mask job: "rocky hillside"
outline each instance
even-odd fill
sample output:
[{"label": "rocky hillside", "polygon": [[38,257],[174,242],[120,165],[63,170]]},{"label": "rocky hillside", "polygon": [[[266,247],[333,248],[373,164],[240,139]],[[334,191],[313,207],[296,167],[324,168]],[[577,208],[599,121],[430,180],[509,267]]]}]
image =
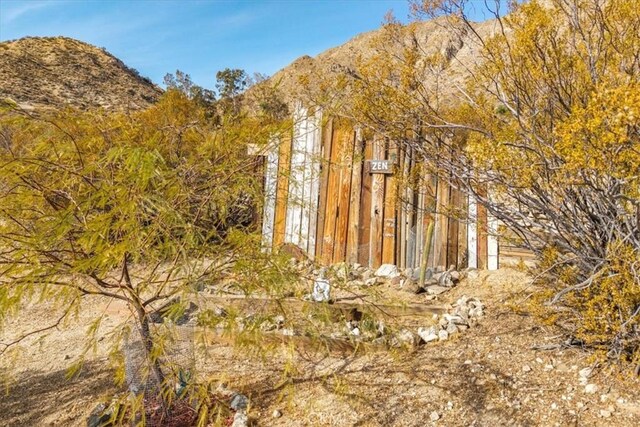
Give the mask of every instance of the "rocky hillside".
[{"label": "rocky hillside", "polygon": [[[448,66],[437,76],[425,74],[424,85],[438,91],[443,96],[455,95],[459,86],[479,62],[479,51],[481,47],[476,36],[452,28],[444,17],[434,20],[414,23],[409,26],[411,31],[394,36],[382,28],[358,35],[342,45],[330,49],[314,57],[302,56],[272,76],[269,80],[270,84],[279,88],[287,101],[305,100],[320,86],[329,84],[339,74],[354,67],[359,61],[371,58],[382,49],[400,54],[403,48],[414,43],[423,57],[439,52],[447,58]],[[483,38],[491,36],[498,28],[495,19],[474,24],[474,31]]]},{"label": "rocky hillside", "polygon": [[23,107],[29,109],[52,109],[70,106],[82,109],[99,108],[114,110],[141,109],[155,102],[161,94],[162,90],[105,50],[80,41],[64,37],[29,37],[0,43],[0,98],[10,98]]}]

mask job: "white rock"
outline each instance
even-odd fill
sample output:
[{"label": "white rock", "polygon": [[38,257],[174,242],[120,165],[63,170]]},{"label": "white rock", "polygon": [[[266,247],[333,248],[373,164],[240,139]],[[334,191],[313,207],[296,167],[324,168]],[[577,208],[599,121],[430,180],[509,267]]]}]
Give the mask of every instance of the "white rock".
[{"label": "white rock", "polygon": [[596,393],[598,389],[598,387],[596,384],[590,383],[585,386],[585,393],[592,394]]},{"label": "white rock", "polygon": [[591,375],[593,371],[593,368],[589,367],[585,368],[584,368],[579,371],[578,374],[580,378],[589,378]]},{"label": "white rock", "polygon": [[378,277],[390,278],[394,278],[399,276],[399,274],[398,270],[396,266],[392,264],[383,264],[376,270],[377,271],[373,274]]},{"label": "white rock", "polygon": [[437,331],[436,327],[433,326],[428,328],[424,328],[422,327],[418,328],[418,335],[423,341],[428,343],[429,342],[438,340],[439,337]]},{"label": "white rock", "polygon": [[360,331],[358,327],[356,327],[352,329],[350,333],[355,336],[360,336]]},{"label": "white rock", "polygon": [[447,340],[449,337],[449,333],[445,330],[440,330],[438,333],[439,340],[442,341]]},{"label": "white rock", "polygon": [[328,279],[321,278],[317,278],[314,283],[312,295],[312,299],[317,302],[326,302],[330,300],[330,283]]},{"label": "white rock", "polygon": [[450,336],[458,332],[458,329],[455,323],[451,322],[452,323],[449,323],[446,329],[446,330]]},{"label": "white rock", "polygon": [[234,416],[232,427],[247,427],[248,425],[248,417],[245,411],[241,410],[242,411],[237,411]]},{"label": "white rock", "polygon": [[277,409],[272,412],[272,417],[275,418],[280,418],[282,416],[282,412],[279,410]]},{"label": "white rock", "polygon": [[531,371],[532,369],[529,365],[525,365],[522,367],[522,371],[526,373]]},{"label": "white rock", "polygon": [[430,415],[430,420],[436,422],[434,421],[438,421],[440,418],[440,414],[436,411],[432,411]]},{"label": "white rock", "polygon": [[600,416],[604,418],[608,418],[612,415],[610,411],[603,409],[599,411]]}]

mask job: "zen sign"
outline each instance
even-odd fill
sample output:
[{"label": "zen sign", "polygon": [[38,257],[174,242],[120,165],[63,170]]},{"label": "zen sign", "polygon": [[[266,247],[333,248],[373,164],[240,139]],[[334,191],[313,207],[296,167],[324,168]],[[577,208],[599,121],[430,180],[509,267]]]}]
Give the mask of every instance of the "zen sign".
[{"label": "zen sign", "polygon": [[375,174],[394,174],[394,164],[392,160],[367,160],[365,164],[366,170],[368,173]]}]

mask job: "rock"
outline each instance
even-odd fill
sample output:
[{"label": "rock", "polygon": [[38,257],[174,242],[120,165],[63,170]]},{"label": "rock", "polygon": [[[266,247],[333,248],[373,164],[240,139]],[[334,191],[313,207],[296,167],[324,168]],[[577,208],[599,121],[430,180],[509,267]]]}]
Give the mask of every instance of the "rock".
[{"label": "rock", "polygon": [[294,330],[290,328],[285,328],[280,330],[283,336],[294,336],[295,334]]},{"label": "rock", "polygon": [[465,325],[469,322],[461,316],[458,315],[444,314],[443,319],[448,323],[446,324],[453,323],[457,325]]},{"label": "rock", "polygon": [[422,292],[423,290],[414,279],[410,278],[408,278],[403,281],[401,285],[401,289],[405,291],[413,294],[417,294]]},{"label": "rock", "polygon": [[600,416],[604,418],[608,418],[611,417],[612,413],[608,410],[602,409],[599,412]]},{"label": "rock", "polygon": [[321,277],[317,278],[314,283],[312,295],[312,299],[316,302],[328,302],[330,299],[330,284],[329,280],[322,277],[322,274]]},{"label": "rock", "polygon": [[363,283],[367,286],[374,286],[378,284],[379,284],[379,278],[377,277],[372,277],[368,279]]},{"label": "rock", "polygon": [[467,272],[467,277],[470,279],[475,280],[479,278],[479,271],[475,269],[472,269]]},{"label": "rock", "polygon": [[532,370],[532,369],[529,365],[525,365],[522,367],[522,371],[526,373],[531,372]]},{"label": "rock", "polygon": [[402,329],[392,337],[391,345],[396,347],[409,346],[415,346],[416,342],[416,338],[414,334],[410,331],[406,329]]},{"label": "rock", "polygon": [[360,331],[358,327],[355,327],[350,331],[351,335],[356,336],[360,336]]},{"label": "rock", "polygon": [[449,332],[448,334],[447,330],[441,330],[438,332],[438,336],[440,341],[444,341],[448,339],[449,337]]},{"label": "rock", "polygon": [[435,279],[436,277],[440,286],[448,287],[449,288],[454,286],[455,284],[453,281],[449,272],[444,272],[434,276]]},{"label": "rock", "polygon": [[455,323],[451,322],[452,323],[449,323],[446,329],[447,333],[450,335],[456,334],[458,331],[458,329]]},{"label": "rock", "polygon": [[272,418],[280,418],[282,416],[282,412],[279,410],[277,409],[272,412]]},{"label": "rock", "polygon": [[355,270],[360,270],[362,267],[362,265],[358,263],[354,263],[353,265],[352,263],[352,268]]},{"label": "rock", "polygon": [[483,310],[483,309],[479,307],[474,307],[476,308],[471,308],[469,311],[469,317],[476,318],[482,317],[484,315]]},{"label": "rock", "polygon": [[374,273],[372,270],[368,269],[366,269],[361,275],[361,279],[365,281],[365,282],[371,278],[372,278]]},{"label": "rock", "polygon": [[459,282],[461,278],[461,274],[457,271],[453,271],[449,273],[451,278],[454,282],[455,283]]},{"label": "rock", "polygon": [[408,267],[403,270],[403,273],[404,277],[408,278],[412,278],[413,276],[413,268]]},{"label": "rock", "polygon": [[245,411],[243,410],[242,410],[235,413],[231,427],[248,427],[248,417]]},{"label": "rock", "polygon": [[430,420],[434,422],[439,420],[440,418],[440,414],[436,411],[432,411],[430,415]]},{"label": "rock", "polygon": [[591,383],[585,386],[585,393],[590,394],[594,394],[597,392],[598,388],[599,387],[595,384]]},{"label": "rock", "polygon": [[230,401],[230,406],[233,410],[238,411],[244,410],[248,407],[249,399],[244,395],[240,393],[235,393],[232,397]]},{"label": "rock", "polygon": [[394,277],[390,279],[389,284],[393,286],[398,286],[401,284],[402,278],[402,277],[398,275],[399,276]]},{"label": "rock", "polygon": [[392,264],[382,264],[376,271],[374,274],[377,277],[389,278],[393,278],[399,276],[399,274],[398,270],[396,266]]},{"label": "rock", "polygon": [[104,425],[108,422],[111,417],[111,413],[107,411],[108,407],[106,403],[100,403],[92,410],[86,422],[87,427],[100,427]]},{"label": "rock", "polygon": [[427,328],[420,327],[417,332],[419,337],[426,343],[438,340],[439,339],[438,332],[437,328],[434,326]]},{"label": "rock", "polygon": [[[415,268],[412,273],[412,277],[414,280],[419,281],[420,279],[421,272],[421,268]],[[432,268],[427,268],[425,271],[425,280],[430,280],[434,277],[433,276],[434,273]]]},{"label": "rock", "polygon": [[449,288],[437,285],[430,285],[425,288],[426,292],[430,295],[439,295],[449,290]]},{"label": "rock", "polygon": [[349,266],[345,263],[340,263],[333,266],[334,273],[337,278],[343,280],[348,280],[350,276]]}]

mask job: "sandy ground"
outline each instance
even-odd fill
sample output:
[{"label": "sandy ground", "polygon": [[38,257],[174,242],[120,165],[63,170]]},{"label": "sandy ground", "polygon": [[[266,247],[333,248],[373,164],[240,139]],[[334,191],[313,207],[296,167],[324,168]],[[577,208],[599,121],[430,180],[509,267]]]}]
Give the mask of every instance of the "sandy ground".
[{"label": "sandy ground", "polygon": [[[631,426],[640,425],[640,381],[616,369],[596,369],[589,381],[596,393],[588,393],[579,380],[579,370],[592,365],[589,354],[579,349],[540,351],[531,348],[536,345],[559,342],[558,331],[538,324],[533,318],[515,313],[510,307],[526,294],[519,293],[529,284],[525,274],[506,269],[496,272],[481,272],[478,278],[465,280],[451,291],[440,296],[438,301],[426,301],[425,296],[401,293],[388,285],[382,285],[382,294],[413,303],[447,304],[464,295],[478,297],[487,305],[486,314],[478,325],[448,341],[420,346],[415,351],[389,352],[372,349],[364,353],[334,352],[328,355],[315,352],[303,345],[291,346],[284,345],[267,354],[251,352],[223,343],[213,345],[201,366],[203,375],[210,379],[222,379],[251,398],[250,416],[256,426],[494,426],[498,425],[541,426],[590,425]],[[106,357],[109,330],[127,317],[124,307],[103,305],[99,300],[88,300],[73,323],[52,332],[43,340],[29,339],[22,353],[14,360],[4,355],[0,364],[5,373],[10,371],[15,382],[0,404],[0,424],[10,426],[81,426],[97,401],[115,391]],[[99,341],[96,354],[90,357],[79,375],[69,381],[65,377],[65,367],[81,353],[84,330],[97,312],[107,315],[98,335],[105,338]],[[7,327],[0,342],[27,330],[48,324],[55,314],[50,308],[41,306],[29,309]],[[278,417],[272,416],[276,409],[282,414]],[[432,319],[426,315],[425,324]]]}]

